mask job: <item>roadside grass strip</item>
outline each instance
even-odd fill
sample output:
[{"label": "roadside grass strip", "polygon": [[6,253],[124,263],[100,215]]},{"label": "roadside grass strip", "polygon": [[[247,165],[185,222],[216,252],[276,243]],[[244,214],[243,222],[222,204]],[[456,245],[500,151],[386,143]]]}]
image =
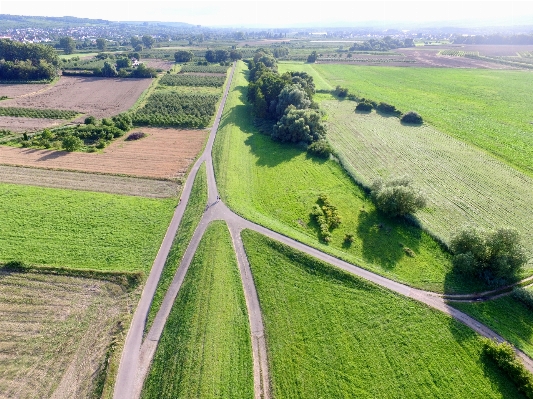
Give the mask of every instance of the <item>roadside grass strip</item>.
[{"label": "roadside grass strip", "polygon": [[29,264],[56,266],[77,269],[88,269],[114,271],[139,271],[148,273],[161,243],[176,204],[176,199],[156,199],[61,189],[26,186],[0,183],[0,206],[2,210],[0,214],[0,263],[19,261]]},{"label": "roadside grass strip", "polygon": [[151,368],[143,389],[142,398],[254,398],[252,357],[249,325],[242,285],[230,235],[225,222],[218,221],[212,223],[205,232],[172,309],[157,348]]},{"label": "roadside grass strip", "polygon": [[316,398],[522,398],[511,381],[492,364],[481,359],[482,342],[473,331],[438,311],[380,288],[252,231],[244,230],[242,236],[258,293],[265,325],[273,394],[276,399]]},{"label": "roadside grass strip", "polygon": [[321,104],[328,114],[328,139],[338,153],[343,164],[356,180],[368,187],[378,176],[385,179],[406,174],[413,178],[413,183],[427,193],[428,207],[416,214],[426,228],[445,242],[449,242],[451,235],[465,225],[476,225],[490,230],[509,225],[518,230],[529,253],[533,255],[533,179],[478,149],[439,131],[428,125],[416,126],[401,124],[397,118],[380,116],[376,112],[366,113],[354,113],[355,103],[350,101],[326,101]]},{"label": "roadside grass strip", "polygon": [[103,280],[62,275],[42,274],[30,272],[21,273],[0,268],[0,397],[24,399],[59,397],[68,398],[99,398],[106,384],[106,379],[115,362],[113,354],[120,339],[134,295],[125,291],[120,285]]},{"label": "roadside grass strip", "polygon": [[[300,148],[274,142],[267,136],[259,133],[251,121],[251,107],[245,104],[246,84],[244,65],[240,62],[233,79],[233,88],[230,92],[214,146],[213,155],[218,187],[223,199],[235,212],[248,219],[338,257],[395,280],[429,290],[453,292],[475,291],[481,288],[473,281],[467,281],[459,276],[450,273],[451,267],[450,257],[431,236],[418,228],[380,216],[366,195],[336,161],[311,158]],[[332,241],[327,245],[319,240],[319,226],[311,215],[312,209],[321,193],[328,195],[331,203],[337,207],[341,220],[340,226],[332,231]],[[353,234],[354,241],[348,246],[344,241],[345,234]],[[414,257],[408,254],[407,248],[414,252]]]},{"label": "roadside grass strip", "polygon": [[206,167],[204,162],[199,169],[195,178],[189,199],[175,238],[166,261],[152,301],[145,328],[145,332],[149,331],[166,293],[174,277],[176,271],[205,209],[205,205],[207,202],[207,184]]},{"label": "roadside grass strip", "polygon": [[509,295],[507,296],[483,302],[466,303],[462,302],[450,302],[449,305],[458,309],[474,318],[489,327],[529,356],[533,358],[533,313],[523,303]]},{"label": "roadside grass strip", "polygon": [[338,85],[348,88],[350,93],[379,102],[385,102],[394,105],[403,112],[413,110],[422,115],[425,121],[441,131],[472,144],[502,159],[507,163],[533,177],[533,110],[530,106],[533,83],[530,71],[515,71],[445,68],[404,68],[317,64],[312,66],[320,75],[334,87]]}]

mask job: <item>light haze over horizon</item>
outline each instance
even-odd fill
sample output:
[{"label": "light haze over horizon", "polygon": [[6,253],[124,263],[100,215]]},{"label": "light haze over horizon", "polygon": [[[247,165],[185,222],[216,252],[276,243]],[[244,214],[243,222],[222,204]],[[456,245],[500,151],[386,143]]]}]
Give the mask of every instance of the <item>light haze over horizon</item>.
[{"label": "light haze over horizon", "polygon": [[0,14],[59,17],[69,16],[117,21],[146,21],[179,22],[207,26],[285,27],[308,26],[348,26],[368,22],[375,25],[399,23],[403,22],[418,24],[433,22],[441,23],[475,21],[484,22],[488,25],[522,25],[529,21],[528,25],[533,25],[533,1],[461,1],[457,0],[439,1],[406,1],[398,0],[376,1],[243,1],[137,1],[115,0],[108,1],[90,0],[53,1],[41,0],[0,1]]}]

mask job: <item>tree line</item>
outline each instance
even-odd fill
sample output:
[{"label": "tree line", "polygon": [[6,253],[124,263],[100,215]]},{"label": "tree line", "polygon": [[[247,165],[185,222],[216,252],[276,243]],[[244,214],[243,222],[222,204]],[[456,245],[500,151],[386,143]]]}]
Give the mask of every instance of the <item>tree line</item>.
[{"label": "tree line", "polygon": [[57,76],[57,67],[60,63],[57,55],[53,48],[47,45],[15,42],[9,39],[0,39],[0,79],[5,80],[20,80],[24,81],[39,80],[50,80]]}]

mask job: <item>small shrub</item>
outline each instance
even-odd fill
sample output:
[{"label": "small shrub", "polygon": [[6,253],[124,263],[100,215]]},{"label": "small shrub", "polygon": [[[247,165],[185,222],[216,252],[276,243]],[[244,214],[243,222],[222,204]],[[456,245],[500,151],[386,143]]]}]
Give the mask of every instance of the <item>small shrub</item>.
[{"label": "small shrub", "polygon": [[132,141],[141,139],[147,136],[147,134],[143,132],[133,132],[124,140],[127,141]]},{"label": "small shrub", "polygon": [[426,206],[426,199],[422,192],[416,189],[411,184],[411,180],[407,175],[399,178],[394,179],[384,182],[380,179],[375,180],[371,187],[371,197],[377,209],[391,217],[404,216],[411,214]]},{"label": "small shrub", "polygon": [[405,123],[414,124],[422,124],[423,120],[421,116],[417,113],[413,111],[408,112],[402,116],[401,121]]},{"label": "small shrub", "polygon": [[353,243],[354,241],[354,235],[352,234],[345,234],[344,241],[344,243],[349,245]]},{"label": "small shrub", "polygon": [[358,111],[366,112],[370,112],[373,108],[372,104],[368,102],[359,102],[356,107],[355,110]]},{"label": "small shrub", "polygon": [[323,158],[327,159],[333,152],[333,150],[329,143],[325,140],[318,140],[307,147],[307,151],[312,154],[321,158]]},{"label": "small shrub", "polygon": [[62,141],[62,148],[67,151],[71,152],[80,149],[83,144],[83,141],[79,138],[71,135],[67,135]]},{"label": "small shrub", "polygon": [[95,125],[96,123],[96,118],[93,116],[89,116],[85,118],[84,123],[87,125],[92,124],[90,125]]},{"label": "small shrub", "polygon": [[400,111],[396,109],[397,108],[393,105],[388,104],[383,102],[380,102],[377,106],[377,110],[380,112],[387,114],[397,115],[400,114]]},{"label": "small shrub", "polygon": [[344,88],[340,86],[336,86],[335,91],[334,89],[334,94],[338,97],[343,98],[347,96],[348,94],[348,88]]}]

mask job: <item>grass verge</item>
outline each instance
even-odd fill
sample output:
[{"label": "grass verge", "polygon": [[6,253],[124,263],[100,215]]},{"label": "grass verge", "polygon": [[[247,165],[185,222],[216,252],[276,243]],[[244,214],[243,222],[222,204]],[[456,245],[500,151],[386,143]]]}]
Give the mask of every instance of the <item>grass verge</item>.
[{"label": "grass verge", "polygon": [[2,228],[0,232],[0,262],[19,261],[30,264],[78,269],[148,272],[153,262],[164,235],[175,205],[176,199],[153,199],[71,190],[16,185],[1,183],[0,188],[0,224]]},{"label": "grass verge", "polygon": [[205,232],[170,314],[154,357],[152,365],[143,389],[142,398],[253,398],[253,382],[252,359],[249,326],[244,295],[230,235],[225,222],[219,221],[211,224]]},{"label": "grass verge", "polygon": [[207,200],[207,184],[206,167],[204,162],[199,169],[194,181],[189,199],[176,235],[168,256],[152,301],[145,328],[145,332],[148,332],[156,315],[178,267],[197,226],[203,214]]},{"label": "grass verge", "polygon": [[485,363],[481,360],[482,343],[478,336],[471,330],[447,316],[414,301],[389,292],[249,230],[244,230],[242,236],[258,292],[265,324],[273,391],[275,398],[404,398],[501,398],[522,397],[511,382],[493,364]]}]

